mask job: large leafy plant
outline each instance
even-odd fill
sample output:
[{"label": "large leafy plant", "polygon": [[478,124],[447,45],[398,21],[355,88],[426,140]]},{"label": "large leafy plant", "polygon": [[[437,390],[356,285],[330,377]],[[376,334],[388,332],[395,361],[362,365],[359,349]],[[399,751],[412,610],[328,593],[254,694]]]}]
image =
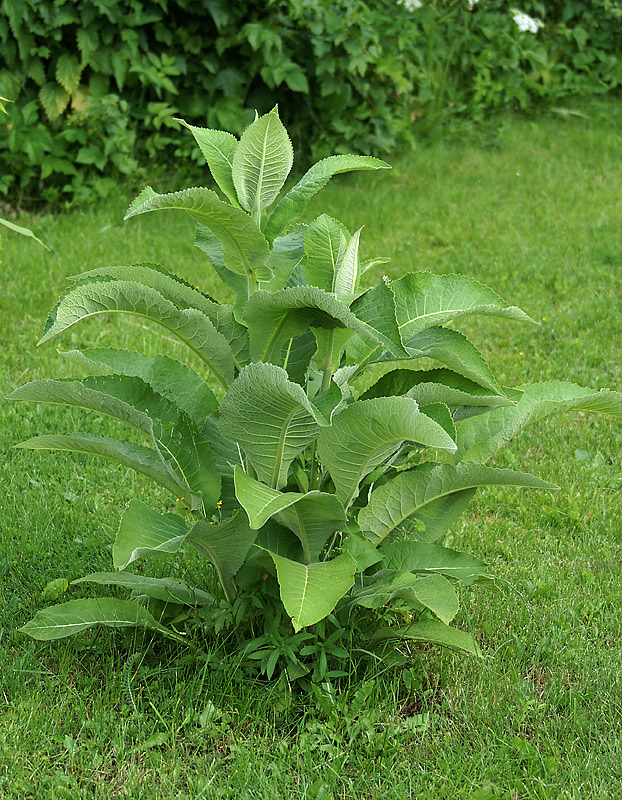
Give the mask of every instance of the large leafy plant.
[{"label": "large leafy plant", "polygon": [[[332,659],[347,656],[342,644],[353,630],[366,637],[365,650],[396,638],[433,642],[477,654],[472,636],[450,625],[459,609],[455,583],[488,582],[481,560],[442,546],[443,537],[482,485],[555,488],[534,476],[485,465],[498,449],[529,423],[569,409],[622,415],[622,395],[557,382],[502,388],[474,344],[446,324],[475,313],[530,323],[529,317],[468,276],[417,273],[362,289],[360,276],[376,262],[359,259],[359,235],[325,213],[306,225],[299,222],[308,201],[337,173],[388,168],[384,162],[365,156],[337,155],[316,163],[290,190],[281,193],[293,163],[292,145],[275,109],[251,123],[239,140],[229,133],[187,125],[200,147],[221,193],[200,187],[163,195],[147,187],[129,207],[126,218],[167,209],[183,210],[197,221],[196,243],[237,298],[233,304],[220,303],[158,265],[144,264],[93,269],[74,279],[49,316],[41,342],[46,342],[86,318],[111,313],[138,315],[162,326],[198,357],[198,372],[169,356],[102,348],[66,352],[65,357],[96,374],[81,379],[32,381],[13,392],[9,399],[64,404],[106,415],[140,432],[145,444],[78,433],[38,436],[19,445],[29,449],[74,451],[112,459],[153,479],[176,497],[179,513],[163,513],[134,498],[123,514],[113,550],[114,571],[86,576],[79,581],[130,588],[133,598],[76,599],[42,610],[22,630],[41,640],[59,638],[97,625],[147,627],[179,640],[181,627],[194,619],[216,631],[224,625],[236,629],[236,643],[271,676],[280,664],[293,677],[304,675],[310,661],[323,678]],[[205,582],[195,587],[171,578],[149,577],[127,568],[150,553],[169,554],[195,550],[205,561]]]}]

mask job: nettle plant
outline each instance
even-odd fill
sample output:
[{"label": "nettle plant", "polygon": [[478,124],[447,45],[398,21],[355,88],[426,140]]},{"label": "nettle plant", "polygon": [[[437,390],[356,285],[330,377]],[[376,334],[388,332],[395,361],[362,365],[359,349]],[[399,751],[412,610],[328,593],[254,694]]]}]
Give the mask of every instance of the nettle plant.
[{"label": "nettle plant", "polygon": [[[104,348],[68,351],[65,357],[97,374],[78,380],[37,380],[15,390],[9,399],[62,404],[98,412],[128,425],[145,437],[146,445],[79,433],[39,436],[18,446],[38,450],[65,450],[105,457],[144,474],[172,493],[180,511],[165,514],[134,498],[123,513],[113,549],[114,570],[74,580],[129,588],[132,598],[77,599],[42,610],[21,630],[42,641],[59,638],[96,626],[148,628],[183,642],[199,624],[215,635],[228,630],[230,645],[255,660],[264,673],[324,678],[339,674],[339,662],[359,648],[368,652],[396,641],[430,642],[476,654],[479,650],[470,634],[450,625],[460,608],[455,584],[490,583],[483,561],[439,544],[481,485],[555,488],[537,477],[484,465],[500,447],[529,423],[569,409],[622,415],[622,395],[558,382],[503,388],[473,343],[445,324],[474,313],[530,322],[528,316],[470,277],[419,272],[361,289],[361,275],[375,263],[359,260],[359,230],[351,234],[341,222],[324,214],[308,224],[298,222],[309,200],[337,173],[388,168],[372,156],[336,155],[319,162],[279,199],[294,160],[290,139],[275,110],[254,120],[239,140],[227,132],[189,126],[224,197],[205,187],[161,195],[147,187],[130,206],[125,218],[168,209],[184,210],[197,221],[196,243],[237,298],[234,304],[222,304],[161,267],[150,264],[96,268],[76,278],[50,314],[41,342],[46,342],[85,318],[113,312],[138,315],[162,326],[197,355],[203,367],[197,372],[172,357]],[[126,569],[145,556],[192,550],[205,559],[204,583],[194,588],[177,579],[152,577]]]}]

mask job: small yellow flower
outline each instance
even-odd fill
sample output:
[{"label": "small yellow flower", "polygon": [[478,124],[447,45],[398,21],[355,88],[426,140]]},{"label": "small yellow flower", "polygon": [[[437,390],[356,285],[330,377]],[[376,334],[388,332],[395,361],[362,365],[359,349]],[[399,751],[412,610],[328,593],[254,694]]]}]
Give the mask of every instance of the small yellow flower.
[{"label": "small yellow flower", "polygon": [[217,509],[220,509],[222,506],[222,502],[223,501],[219,500],[216,505]]},{"label": "small yellow flower", "polygon": [[546,321],[546,317],[542,317],[542,321]]},{"label": "small yellow flower", "polygon": [[519,355],[523,356],[525,354],[523,353],[525,352],[521,351],[520,350]]}]

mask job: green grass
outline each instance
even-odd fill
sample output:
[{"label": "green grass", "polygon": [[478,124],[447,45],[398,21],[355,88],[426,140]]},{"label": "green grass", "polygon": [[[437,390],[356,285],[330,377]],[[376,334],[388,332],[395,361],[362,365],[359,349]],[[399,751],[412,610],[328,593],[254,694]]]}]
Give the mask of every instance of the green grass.
[{"label": "green grass", "polygon": [[[42,432],[79,427],[102,433],[107,425],[73,411],[1,404],[0,518],[0,796],[10,799],[85,798],[326,798],[622,798],[622,622],[622,536],[622,424],[578,413],[536,426],[495,460],[538,475],[561,486],[559,494],[491,490],[482,494],[448,541],[485,559],[494,573],[514,586],[499,595],[478,590],[466,595],[459,625],[472,629],[488,656],[482,663],[431,648],[414,649],[408,671],[388,671],[340,689],[328,714],[303,697],[289,705],[279,688],[241,682],[216,653],[207,661],[158,641],[147,651],[144,642],[105,634],[93,641],[76,639],[45,646],[16,632],[46,602],[39,595],[50,580],[110,567],[111,532],[130,496],[170,500],[128,472],[91,460],[10,450],[13,443]],[[542,322],[539,328],[483,319],[470,320],[463,328],[484,351],[500,379],[510,385],[536,380],[568,379],[587,386],[622,389],[622,199],[622,115],[613,103],[584,106],[591,118],[503,119],[495,148],[484,149],[468,142],[439,142],[394,160],[394,172],[338,178],[314,203],[310,216],[326,210],[354,229],[363,224],[363,256],[391,255],[384,270],[393,277],[409,270],[460,271],[484,282]],[[117,206],[23,221],[56,251],[51,254],[7,232],[2,253],[2,332],[0,394],[36,377],[70,374],[52,345],[35,348],[46,314],[64,287],[64,276],[103,264],[158,261],[218,295],[222,291],[192,244],[193,223],[175,215],[145,218],[117,225],[128,198],[120,198]],[[101,319],[69,331],[57,346],[64,349],[106,342],[174,353],[175,345],[138,326]],[[127,665],[134,651],[145,655]]]}]

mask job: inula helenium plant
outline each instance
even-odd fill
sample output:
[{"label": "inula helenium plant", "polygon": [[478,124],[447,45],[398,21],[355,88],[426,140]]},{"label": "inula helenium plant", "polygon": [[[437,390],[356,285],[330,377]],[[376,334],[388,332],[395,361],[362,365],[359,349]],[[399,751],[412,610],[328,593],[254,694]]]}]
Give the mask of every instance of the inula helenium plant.
[{"label": "inula helenium plant", "polygon": [[[252,658],[269,678],[286,670],[290,679],[335,675],[349,648],[377,651],[396,639],[431,642],[476,654],[480,651],[470,634],[450,625],[459,610],[455,584],[491,583],[481,560],[442,546],[443,538],[481,486],[498,485],[554,489],[538,477],[486,465],[496,452],[528,423],[571,409],[622,415],[622,394],[555,382],[503,388],[474,344],[447,324],[473,313],[530,323],[531,318],[470,277],[419,272],[363,289],[360,277],[376,262],[359,259],[359,235],[325,214],[306,224],[298,222],[309,200],[338,172],[387,169],[384,162],[365,156],[337,155],[316,163],[289,191],[281,193],[293,163],[292,145],[276,109],[252,122],[239,141],[232,134],[188,125],[221,193],[200,187],[165,195],[146,188],[128,209],[126,217],[172,209],[184,211],[197,220],[196,243],[237,300],[223,305],[159,265],[112,266],[87,271],[73,281],[49,316],[41,342],[46,342],[86,318],[113,312],[140,316],[159,324],[194,353],[202,365],[197,372],[172,357],[106,348],[68,351],[65,357],[96,374],[80,379],[34,381],[12,392],[11,399],[68,405],[106,415],[140,432],[145,444],[77,433],[38,436],[18,446],[38,450],[64,450],[110,458],[153,479],[177,500],[178,513],[163,513],[135,498],[124,511],[113,549],[113,572],[92,574],[77,581],[128,588],[132,598],[75,599],[40,611],[22,630],[42,641],[62,637],[99,625],[149,628],[182,642],[181,634],[233,630],[230,646]],[[197,550],[205,566],[199,587],[131,571],[133,564],[150,553],[170,554]]]}]

